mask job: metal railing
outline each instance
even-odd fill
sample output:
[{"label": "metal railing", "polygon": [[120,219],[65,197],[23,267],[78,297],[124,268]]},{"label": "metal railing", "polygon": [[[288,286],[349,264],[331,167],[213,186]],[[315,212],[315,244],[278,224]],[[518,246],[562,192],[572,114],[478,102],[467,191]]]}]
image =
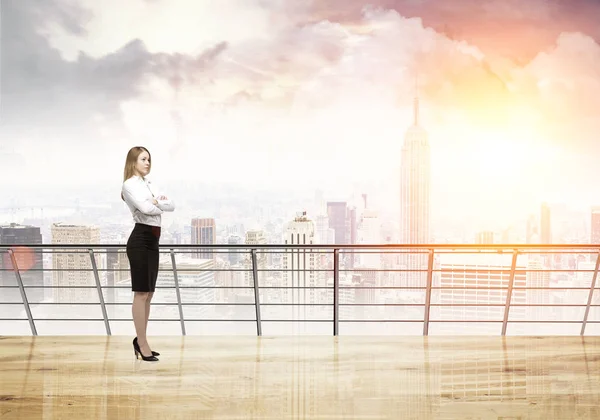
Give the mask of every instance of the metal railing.
[{"label": "metal railing", "polygon": [[[187,245],[162,244],[159,249],[169,255],[179,317],[181,333],[186,336],[186,321],[208,322],[212,321],[255,322],[257,335],[262,335],[264,322],[331,322],[333,335],[339,335],[339,325],[344,322],[365,323],[415,322],[423,324],[422,334],[428,336],[431,323],[457,322],[462,323],[501,323],[501,335],[506,335],[508,323],[548,323],[557,324],[572,323],[581,324],[579,334],[584,336],[587,324],[600,324],[600,320],[590,320],[590,309],[600,306],[600,289],[596,288],[600,257],[600,245],[568,244],[546,245],[467,245],[463,244],[383,245]],[[103,321],[107,335],[111,335],[111,322],[124,319],[110,319],[103,291],[110,289],[131,289],[127,284],[121,286],[102,284],[101,272],[128,271],[124,270],[98,268],[97,259],[99,252],[125,252],[125,244],[80,244],[43,244],[39,245],[0,245],[0,258],[5,264],[0,267],[1,279],[14,272],[16,286],[6,285],[6,281],[0,282],[0,321],[12,321],[24,319],[2,317],[1,307],[9,305],[22,305],[32,334],[37,335],[36,321],[69,321],[69,318],[38,319],[33,316],[27,291],[31,288],[73,289],[84,288],[96,288],[103,319],[90,318],[77,320]],[[199,249],[210,254],[209,260],[220,254],[240,253],[248,259],[246,269],[209,267],[186,270],[179,268],[176,259],[177,254],[198,253]],[[182,285],[180,279],[185,271],[201,272],[246,271],[251,275],[251,284],[244,287],[216,285],[208,287]],[[423,307],[423,317],[419,319],[345,319],[340,317],[340,307]],[[237,306],[254,305],[255,318],[250,320],[226,319],[185,319],[183,308],[187,305],[222,305]],[[182,302],[182,290],[189,289],[251,289],[254,301],[250,303],[196,302]],[[69,268],[19,267],[19,255],[23,253],[44,255],[48,254],[89,255],[89,268]],[[93,272],[94,286],[26,284],[23,279],[25,272],[89,271]],[[332,317],[328,319],[265,319],[261,310],[271,305],[300,307],[305,306],[332,306]],[[530,308],[585,308],[583,318],[576,320],[540,320],[510,319],[511,310],[518,307]],[[488,308],[495,307],[503,308],[502,320],[460,319],[431,319],[431,310],[438,307]],[[396,299],[404,293],[423,297],[423,303],[375,303],[370,300],[345,302],[341,298],[343,292],[348,290],[397,291]],[[551,303],[525,298],[523,292],[535,290],[565,294],[576,291],[586,291],[587,299],[580,304]],[[510,264],[479,264],[475,262],[443,262],[446,254],[456,255],[487,256],[510,256]],[[341,276],[357,272],[386,273],[394,278],[386,284],[368,285],[346,278],[342,285]],[[372,253],[393,255],[396,260],[385,264],[385,269],[366,267],[356,263],[355,258]],[[308,303],[299,298],[301,289],[332,291],[332,303]],[[292,302],[275,303],[261,302],[261,291],[276,289],[293,292]],[[277,268],[261,266],[258,260],[258,254],[280,254],[290,267]],[[282,278],[277,285],[262,285],[258,274],[271,272],[290,273],[286,281]],[[594,268],[584,270],[577,267],[577,258],[566,263],[554,263],[549,255],[576,255]],[[316,282],[299,284],[300,273],[308,272],[332,277],[322,286]],[[2,299],[2,289],[19,289],[22,302],[7,302]],[[422,255],[426,265],[415,267],[397,262],[412,255]],[[484,291],[497,298],[506,290],[505,303],[493,303],[489,298],[478,298],[477,294]],[[536,256],[535,268],[521,266],[518,261],[521,256]],[[307,256],[324,255],[328,262],[324,264],[307,263]],[[460,297],[458,302],[453,300],[460,291],[474,291],[477,297]],[[550,273],[566,276],[551,288]],[[536,287],[530,286],[528,274],[538,273],[536,282],[543,285]],[[525,285],[515,285],[517,275]],[[444,298],[432,299],[435,291]],[[517,293],[522,303],[515,303],[514,298]],[[560,281],[567,282],[562,287]]]}]

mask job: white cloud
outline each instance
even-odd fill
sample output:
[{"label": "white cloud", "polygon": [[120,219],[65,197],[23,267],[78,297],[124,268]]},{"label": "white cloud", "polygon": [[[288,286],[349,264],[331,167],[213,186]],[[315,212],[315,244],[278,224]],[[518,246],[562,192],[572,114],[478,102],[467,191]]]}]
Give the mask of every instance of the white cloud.
[{"label": "white cloud", "polygon": [[92,17],[84,25],[88,35],[84,37],[75,36],[57,25],[47,32],[51,44],[60,51],[65,59],[74,60],[80,51],[97,58],[115,51],[133,39],[142,39],[150,53],[181,53],[195,55],[212,46],[225,40],[232,45],[251,39],[268,39],[271,33],[277,30],[277,21],[269,18],[277,9],[267,9],[260,6],[261,2],[257,0],[232,0],[210,1],[184,0],[153,1],[141,0],[129,0],[125,3],[121,0],[88,0],[78,3],[87,9]]},{"label": "white cloud", "polygon": [[[452,167],[481,172],[483,163],[463,151],[471,144],[507,138],[509,152],[517,141],[528,141],[526,150],[533,155],[545,138],[535,138],[538,128],[559,147],[591,146],[590,140],[599,128],[596,116],[600,62],[597,43],[582,34],[563,34],[556,47],[539,54],[523,68],[509,61],[491,63],[475,45],[451,39],[423,25],[421,18],[406,19],[393,10],[365,8],[357,31],[331,21],[296,25],[310,14],[302,7],[293,16],[285,2],[232,1],[220,3],[182,2],[147,2],[132,0],[129,8],[116,13],[117,2],[102,3],[102,12],[86,25],[87,37],[55,37],[50,39],[67,57],[79,48],[100,58],[91,62],[108,71],[80,80],[81,96],[68,92],[75,100],[64,102],[74,114],[88,104],[95,121],[57,141],[65,143],[101,139],[114,146],[97,151],[119,173],[125,151],[133,145],[146,144],[155,155],[157,176],[233,182],[242,185],[286,185],[360,181],[379,183],[394,188],[403,134],[410,122],[415,73],[418,68],[424,123],[431,137],[437,179],[453,186],[470,180]],[[198,59],[185,55],[153,55],[141,48],[135,49],[142,57],[140,70],[132,80],[117,71],[124,53],[100,57],[135,37],[150,51],[197,52],[198,45],[210,48]],[[107,128],[122,121],[108,120],[99,103],[84,100],[89,91],[123,93],[129,91],[122,81],[143,81],[133,93],[110,99],[122,115],[125,131],[116,132]],[[537,200],[539,182],[564,187],[555,179],[560,173],[548,177],[536,176],[519,185],[516,178],[507,183],[503,193],[484,192],[491,201],[508,198],[512,187],[522,192],[525,200]],[[167,76],[174,74],[179,59],[183,81],[177,102]],[[80,150],[70,149],[76,169],[85,172],[84,159],[91,146],[86,143]],[[532,156],[532,165],[540,174],[563,162]],[[177,108],[183,122],[179,139],[172,113]],[[209,23],[195,27],[193,6]],[[85,70],[85,63],[70,63],[76,76]],[[573,109],[580,109],[586,120],[573,118]],[[577,167],[577,161],[564,162],[565,171]],[[76,118],[64,111],[66,125]],[[135,23],[133,11],[143,10],[140,18]],[[506,166],[523,164],[521,158]],[[265,24],[276,25],[267,33]],[[90,3],[93,11],[100,6]]]}]

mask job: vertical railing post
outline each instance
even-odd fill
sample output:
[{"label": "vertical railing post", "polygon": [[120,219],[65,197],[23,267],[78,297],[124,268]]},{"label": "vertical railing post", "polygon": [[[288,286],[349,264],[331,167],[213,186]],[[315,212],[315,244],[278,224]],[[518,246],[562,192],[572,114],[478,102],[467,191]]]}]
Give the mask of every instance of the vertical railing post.
[{"label": "vertical railing post", "polygon": [[255,299],[256,320],[257,326],[257,336],[262,336],[262,328],[261,317],[260,304],[259,287],[258,278],[257,255],[257,250],[252,248],[251,253],[251,258],[253,274],[254,295]]},{"label": "vertical railing post", "polygon": [[509,315],[510,306],[511,300],[514,284],[515,272],[518,255],[518,250],[514,249],[513,254],[509,279],[504,315],[501,335],[504,336],[506,335],[507,326]]},{"label": "vertical railing post", "polygon": [[111,331],[109,322],[106,308],[98,271],[96,262],[95,258],[94,249],[88,249],[95,280],[95,282],[98,294],[102,312],[106,331],[107,335],[109,336],[111,335]]},{"label": "vertical railing post", "polygon": [[174,278],[175,288],[179,314],[180,318],[180,322],[182,334],[184,337],[186,334],[184,315],[182,305],[180,290],[178,278],[178,274],[176,265],[174,249],[170,249],[170,253]]},{"label": "vertical railing post", "polygon": [[333,335],[338,337],[339,331],[339,249],[334,249],[334,254],[333,267],[334,269],[333,276]]},{"label": "vertical railing post", "polygon": [[586,308],[584,315],[582,326],[580,334],[582,337],[584,334],[588,319],[591,303],[592,302],[599,269],[600,265],[600,251],[597,257],[595,267],[592,279],[590,286],[590,291],[588,297]]},{"label": "vertical railing post", "polygon": [[32,333],[32,335],[37,336],[37,330],[35,326],[30,307],[26,294],[17,262],[13,249],[9,249],[8,251],[15,274],[21,295],[30,326]]},{"label": "vertical railing post", "polygon": [[427,337],[429,329],[430,311],[431,298],[432,288],[433,270],[434,258],[434,250],[430,248],[429,253],[428,262],[427,281],[426,286],[425,307],[424,318],[423,335]]}]

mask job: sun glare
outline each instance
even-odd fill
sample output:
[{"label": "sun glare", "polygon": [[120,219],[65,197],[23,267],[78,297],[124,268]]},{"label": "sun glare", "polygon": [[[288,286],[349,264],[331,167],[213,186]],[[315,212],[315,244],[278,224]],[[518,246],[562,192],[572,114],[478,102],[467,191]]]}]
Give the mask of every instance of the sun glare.
[{"label": "sun glare", "polygon": [[473,149],[472,154],[472,158],[477,166],[478,165],[482,173],[486,173],[494,177],[498,176],[510,178],[523,169],[523,163],[525,162],[528,152],[525,144],[516,144],[514,141],[499,134],[489,134],[483,133],[479,141]]}]

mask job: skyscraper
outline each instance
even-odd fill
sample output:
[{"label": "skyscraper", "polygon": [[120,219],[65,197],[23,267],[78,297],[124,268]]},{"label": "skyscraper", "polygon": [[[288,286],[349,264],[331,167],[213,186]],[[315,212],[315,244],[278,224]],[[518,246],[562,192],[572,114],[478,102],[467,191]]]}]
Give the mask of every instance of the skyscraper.
[{"label": "skyscraper", "polygon": [[327,215],[323,214],[319,215],[315,218],[316,232],[316,242],[319,244],[335,244],[335,230],[329,227],[329,219]]},{"label": "skyscraper", "polygon": [[594,206],[591,210],[591,244],[600,244],[600,206]]},{"label": "skyscraper", "polygon": [[540,242],[543,244],[552,244],[551,225],[551,213],[549,205],[546,202],[541,205],[540,229],[541,233]]},{"label": "skyscraper", "polygon": [[[356,209],[353,207],[349,207],[347,202],[327,202],[327,214],[329,221],[329,228],[334,229],[334,244],[345,245],[356,243]],[[346,269],[352,269],[354,266],[354,252],[351,250],[346,250],[340,253],[340,265]]]},{"label": "skyscraper", "polygon": [[[358,231],[358,243],[371,245],[378,244],[382,242],[381,228],[379,216],[377,211],[370,209],[366,209],[363,213],[360,227]],[[381,269],[381,261],[382,255],[380,250],[374,250],[370,251],[366,250],[359,254],[359,267],[364,268],[377,269]]]},{"label": "skyscraper", "polygon": [[[269,250],[262,249],[258,249],[256,254],[257,254],[256,262],[257,266],[259,282],[267,277],[268,273],[264,272],[268,267],[267,263]],[[267,241],[265,233],[263,230],[250,230],[246,232],[245,239],[245,244],[252,246],[253,245],[266,245]],[[254,283],[254,279],[252,269],[251,256],[246,253],[245,264],[245,270],[244,275],[245,279],[244,286],[249,287],[253,287]]]},{"label": "skyscraper", "polygon": [[476,239],[476,243],[479,244],[493,244],[494,242],[494,232],[490,231],[482,231],[477,233]]},{"label": "skyscraper", "polygon": [[[283,256],[283,290],[281,302],[294,305],[293,314],[295,320],[303,320],[308,315],[314,312],[314,307],[308,307],[303,305],[321,303],[317,291],[317,271],[318,267],[315,250],[305,249],[285,249]],[[297,215],[294,220],[288,223],[284,232],[284,244],[304,245],[314,244],[315,236],[315,223],[307,217],[305,212]]]},{"label": "skyscraper", "polygon": [[[400,207],[400,236],[402,244],[424,244],[430,242],[430,147],[427,133],[419,124],[419,104],[418,97],[414,98],[414,124],[407,130],[401,152]],[[412,250],[410,254],[405,255],[401,260],[406,270],[423,270],[427,268],[427,261],[428,257],[426,253],[421,253],[417,250]],[[425,287],[426,273],[413,272],[406,272],[404,285],[411,287]]]},{"label": "skyscraper", "polygon": [[[356,207],[352,207],[348,209],[349,227],[349,244],[357,244],[357,212]],[[355,259],[355,255],[354,251],[348,251],[348,264],[347,269],[353,269],[354,267]]]},{"label": "skyscraper", "polygon": [[347,203],[345,202],[327,202],[327,215],[329,219],[329,228],[334,229],[335,235],[334,244],[348,244],[350,240],[350,236],[349,221]]},{"label": "skyscraper", "polygon": [[[233,266],[241,262],[243,258],[242,253],[243,250],[230,250],[228,257],[229,263]],[[242,237],[238,235],[234,234],[229,236],[227,240],[229,245],[236,245],[242,243]]]},{"label": "skyscraper", "polygon": [[[24,285],[34,287],[25,289],[29,302],[33,303],[44,301],[44,279],[42,255],[41,250],[23,249],[22,248],[14,253],[22,280]],[[18,225],[12,222],[10,225],[0,226],[0,244],[5,245],[34,244],[42,244],[42,237],[39,227]],[[2,253],[0,260],[0,268],[12,271],[0,271],[0,285],[13,286],[17,285],[16,277],[13,271],[13,265],[9,253]]]},{"label": "skyscraper", "polygon": [[[56,248],[52,256],[53,269],[54,303],[84,303],[97,302],[99,298],[95,287],[96,283],[90,256],[84,249],[60,249]],[[62,223],[55,223],[51,225],[52,244],[98,244],[100,240],[100,230],[96,226],[77,225]],[[100,254],[95,252],[95,261],[97,268],[100,268]],[[74,286],[78,288],[69,288]]]},{"label": "skyscraper", "polygon": [[[214,218],[192,218],[191,233],[191,243],[195,245],[211,245],[216,243],[216,224]],[[214,257],[214,253],[210,249],[199,249],[195,252],[191,254],[193,258],[204,259],[209,259]]]},{"label": "skyscraper", "polygon": [[538,223],[534,215],[530,215],[527,220],[526,227],[526,244],[536,243],[540,243],[539,228]]},{"label": "skyscraper", "polygon": [[[430,326],[431,330],[446,334],[457,334],[463,327],[476,334],[499,333],[505,310],[506,292],[502,294],[501,290],[507,290],[510,281],[511,271],[512,255],[491,253],[471,254],[440,254],[439,261],[439,289],[432,298],[432,303],[437,304],[431,308],[430,321],[436,321]],[[527,303],[527,275],[525,271],[527,264],[527,257],[518,260],[513,280],[514,288],[511,297],[511,304],[523,305]],[[526,306],[515,306],[510,308],[510,320],[523,321],[526,317]],[[467,328],[460,324],[460,320],[479,321],[488,321],[490,322],[469,323]],[[520,324],[511,324],[510,331],[519,331]],[[447,322],[455,320],[456,324]],[[475,304],[482,305],[476,308]]]}]

